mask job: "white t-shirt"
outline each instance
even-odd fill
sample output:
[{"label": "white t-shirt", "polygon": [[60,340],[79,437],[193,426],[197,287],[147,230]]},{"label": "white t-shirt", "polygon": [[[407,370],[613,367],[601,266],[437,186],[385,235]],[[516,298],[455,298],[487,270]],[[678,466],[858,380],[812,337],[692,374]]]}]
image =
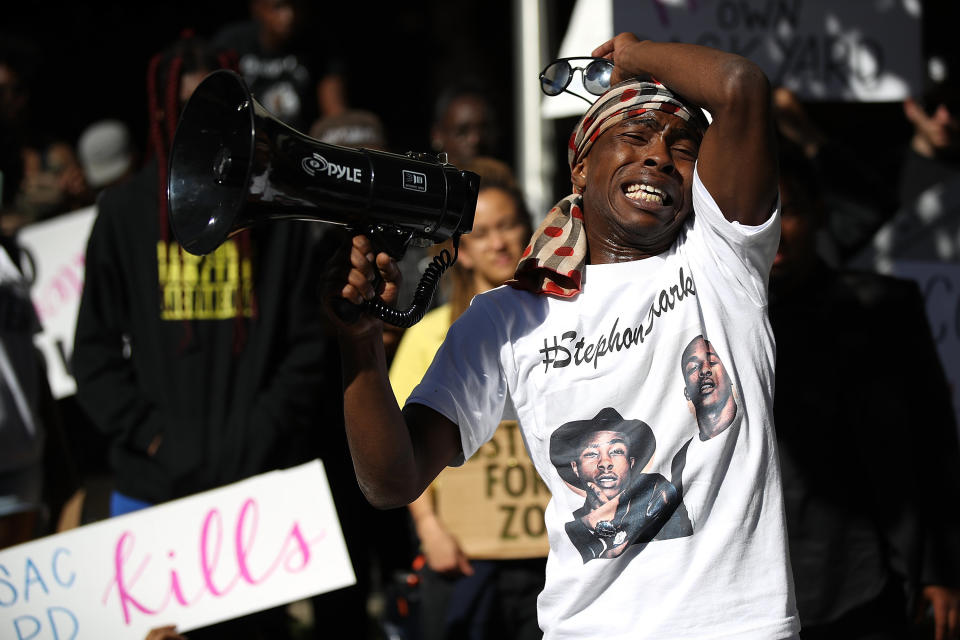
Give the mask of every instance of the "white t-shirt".
[{"label": "white t-shirt", "polygon": [[[538,600],[538,617],[547,640],[602,637],[606,639],[795,638],[799,629],[793,593],[772,416],[775,348],[766,313],[768,273],[779,239],[779,212],[758,228],[728,222],[696,174],[693,187],[694,213],[669,251],[644,260],[586,267],[582,294],[567,300],[502,287],[476,297],[468,311],[452,326],[431,367],[408,401],[429,406],[459,425],[464,456],[468,457],[494,434],[507,392],[512,397],[532,460],[554,496],[545,513],[550,545],[545,588]],[[699,437],[698,412],[702,418],[707,439]],[[612,504],[589,517],[604,499]],[[691,401],[703,399],[699,412]],[[711,401],[723,411],[710,412]]]}]

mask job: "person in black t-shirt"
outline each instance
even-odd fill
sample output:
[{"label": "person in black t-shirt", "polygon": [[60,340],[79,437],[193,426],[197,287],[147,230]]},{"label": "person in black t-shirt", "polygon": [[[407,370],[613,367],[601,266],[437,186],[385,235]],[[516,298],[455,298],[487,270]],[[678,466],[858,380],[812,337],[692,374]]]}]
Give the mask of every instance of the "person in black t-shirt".
[{"label": "person in black t-shirt", "polygon": [[907,637],[914,610],[929,603],[942,637],[956,637],[960,604],[960,521],[953,506],[960,501],[960,453],[949,392],[926,318],[920,290],[913,282],[872,273],[831,269],[815,254],[814,237],[824,215],[820,184],[813,169],[800,152],[780,142],[782,237],[771,275],[770,321],[777,343],[775,415],[795,591],[804,640],[843,639],[893,640]]},{"label": "person in black t-shirt", "polygon": [[214,39],[214,45],[236,52],[239,71],[256,99],[277,118],[299,131],[305,131],[319,117],[334,116],[343,113],[347,106],[343,78],[329,51],[319,51],[317,43],[323,38],[312,38],[308,47],[300,36],[304,26],[304,8],[299,0],[250,0],[251,20],[226,26]]}]

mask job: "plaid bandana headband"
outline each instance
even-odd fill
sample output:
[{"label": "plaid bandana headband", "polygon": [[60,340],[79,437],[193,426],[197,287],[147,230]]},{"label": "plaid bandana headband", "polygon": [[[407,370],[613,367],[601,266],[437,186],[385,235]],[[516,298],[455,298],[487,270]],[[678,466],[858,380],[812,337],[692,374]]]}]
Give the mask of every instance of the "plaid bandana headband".
[{"label": "plaid bandana headband", "polygon": [[[510,286],[536,293],[543,293],[570,298],[580,292],[588,251],[586,235],[583,227],[582,196],[578,193],[573,193],[554,205],[534,234],[522,257]],[[568,161],[571,169],[586,156],[597,138],[606,130],[624,120],[637,117],[649,111],[663,111],[681,118],[693,126],[702,136],[708,125],[706,118],[698,108],[689,106],[663,85],[652,81],[630,79],[613,86],[597,100],[578,123],[569,140]]]}]

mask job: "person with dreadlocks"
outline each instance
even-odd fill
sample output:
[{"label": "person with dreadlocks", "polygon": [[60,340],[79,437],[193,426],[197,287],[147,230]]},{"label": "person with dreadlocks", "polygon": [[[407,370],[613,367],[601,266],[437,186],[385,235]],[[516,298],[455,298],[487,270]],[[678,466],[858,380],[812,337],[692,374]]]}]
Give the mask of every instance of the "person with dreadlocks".
[{"label": "person with dreadlocks", "polygon": [[313,238],[302,226],[278,224],[239,234],[208,256],[197,257],[183,251],[171,233],[165,187],[169,153],[180,110],[206,72],[231,65],[197,38],[183,39],[150,60],[148,79],[151,159],[135,176],[102,192],[86,253],[86,277],[78,316],[73,363],[80,403],[95,425],[109,437],[115,485],[109,512],[116,515],[206,490],[275,468],[316,458],[311,422],[323,409],[317,389],[325,384],[321,369],[326,341],[320,308],[314,308]]},{"label": "person with dreadlocks", "polygon": [[[338,325],[343,363],[346,430],[359,483],[371,503],[386,509],[413,501],[446,465],[459,465],[493,435],[507,395],[512,399],[531,458],[553,496],[545,515],[550,544],[545,587],[538,600],[538,620],[546,638],[798,638],[799,622],[794,601],[772,415],[774,344],[766,313],[768,276],[779,238],[778,179],[768,80],[755,64],[741,57],[703,46],[643,41],[625,32],[597,48],[592,55],[613,60],[612,87],[589,108],[571,136],[569,155],[573,193],[554,207],[534,234],[510,284],[479,295],[449,331],[429,370],[400,411],[388,384],[378,321],[368,316]],[[566,483],[571,467],[556,466],[551,457],[552,435],[565,424],[589,423],[598,415],[630,416],[651,428],[631,446],[654,452],[637,458],[635,473],[668,478],[675,491],[638,493],[633,482],[614,492],[618,477],[608,449],[584,440],[579,456],[590,459],[590,482]],[[677,366],[687,345],[699,335],[723,355],[725,371],[737,393],[740,417],[711,438],[700,440],[695,411],[676,389]],[[356,304],[378,293],[390,301],[396,291],[397,269],[386,254],[375,255],[367,237],[356,237],[344,259],[345,274],[334,294]],[[592,511],[580,536],[592,535],[597,549],[617,549],[586,562],[566,529],[587,501]],[[654,530],[682,507],[690,523],[683,535],[665,536]],[[649,524],[641,530],[625,526],[624,515],[635,510]],[[373,289],[377,268],[386,284]]]}]

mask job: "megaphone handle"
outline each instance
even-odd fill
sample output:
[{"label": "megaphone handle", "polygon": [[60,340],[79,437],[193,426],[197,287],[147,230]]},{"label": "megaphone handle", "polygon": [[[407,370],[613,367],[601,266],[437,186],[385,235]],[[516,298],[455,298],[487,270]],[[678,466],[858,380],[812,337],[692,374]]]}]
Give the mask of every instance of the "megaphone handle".
[{"label": "megaphone handle", "polygon": [[[401,328],[409,328],[418,322],[426,312],[439,284],[439,280],[443,272],[455,263],[458,251],[459,234],[453,238],[455,251],[453,256],[445,249],[435,257],[422,275],[410,306],[407,310],[401,311],[389,306],[378,296],[359,305],[355,305],[342,298],[337,298],[332,301],[333,310],[340,319],[348,324],[354,322],[364,313],[375,316],[385,322]],[[374,286],[378,289],[382,279],[378,272],[375,277]]]},{"label": "megaphone handle", "polygon": [[[381,320],[400,328],[409,328],[418,322],[426,312],[438,287],[441,275],[457,261],[460,234],[455,234],[451,237],[454,248],[453,256],[446,248],[442,250],[439,255],[434,257],[421,277],[409,308],[402,311],[388,305],[377,295],[373,299],[365,301],[360,305],[355,305],[342,298],[337,298],[332,301],[333,310],[340,319],[348,324],[354,322],[364,313],[377,317]],[[373,285],[375,291],[384,283],[379,270],[375,270]]]},{"label": "megaphone handle", "polygon": [[445,248],[434,258],[422,275],[415,292],[410,306],[404,312],[387,305],[378,297],[364,303],[364,310],[386,322],[400,328],[408,328],[420,321],[426,312],[439,285],[440,276],[456,261],[459,242],[459,234],[455,234],[453,240],[455,252],[453,256]]},{"label": "megaphone handle", "polygon": [[[399,232],[390,233],[378,224],[360,228],[352,227],[348,229],[352,235],[365,234],[374,246],[375,253],[385,252],[398,261],[403,257],[410,234]],[[358,306],[342,298],[335,298],[332,302],[333,310],[340,320],[348,324],[355,322],[364,313],[377,316],[382,320],[387,320],[383,316],[375,312],[375,308],[390,308],[377,296],[374,300],[366,301]],[[375,291],[379,289],[384,282],[379,270],[375,269],[372,285]]]},{"label": "megaphone handle", "polygon": [[[375,303],[382,307],[387,306],[377,294],[373,300],[365,301],[359,305],[354,304],[343,298],[339,297],[335,298],[332,302],[333,310],[340,320],[348,324],[352,323],[359,319],[362,314],[379,315],[374,312]],[[378,291],[384,282],[379,270],[375,269],[372,284],[374,291]],[[381,320],[386,320],[382,316]]]}]

